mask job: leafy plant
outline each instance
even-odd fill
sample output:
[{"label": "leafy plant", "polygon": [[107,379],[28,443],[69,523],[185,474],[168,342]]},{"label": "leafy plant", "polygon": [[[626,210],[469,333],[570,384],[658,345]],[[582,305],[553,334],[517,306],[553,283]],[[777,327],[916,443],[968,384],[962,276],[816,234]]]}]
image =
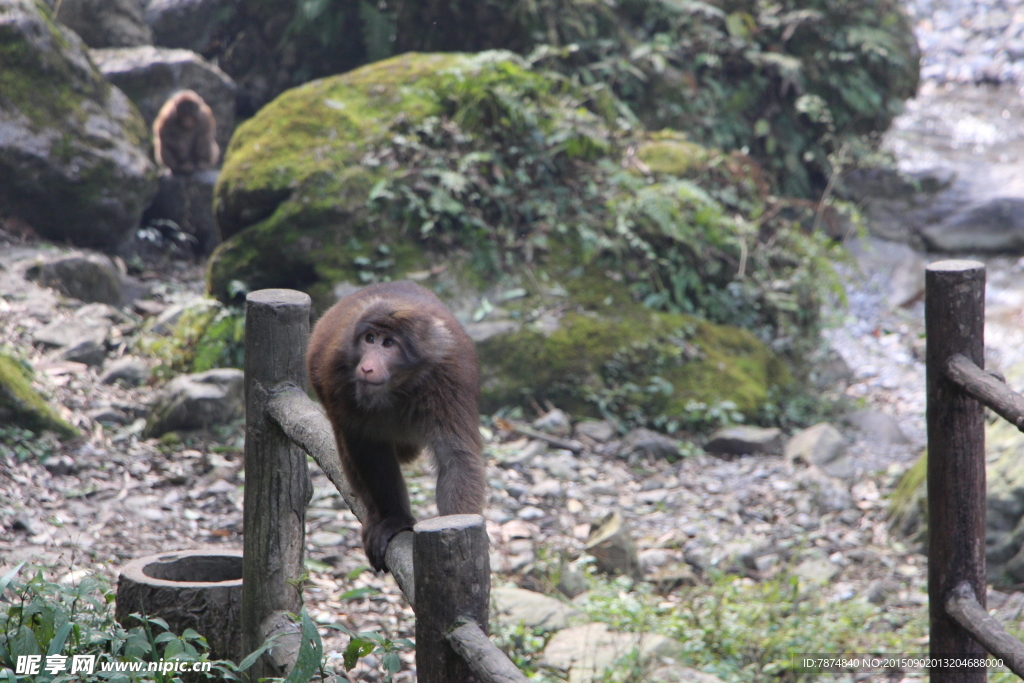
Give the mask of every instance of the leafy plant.
[{"label": "leafy plant", "polygon": [[765,164],[787,195],[818,196],[829,179],[827,156],[845,142],[863,140],[883,131],[917,87],[919,55],[911,26],[898,3],[892,0],[711,0],[707,1],[635,0],[601,4],[586,0],[538,0],[528,3],[464,0],[443,3],[409,0],[398,15],[397,42],[403,50],[442,51],[506,48],[528,56],[532,64],[559,71],[580,85],[611,91],[626,105],[620,114],[653,130],[668,128],[685,131],[699,143],[728,150],[747,150]]},{"label": "leafy plant", "polygon": [[[0,680],[23,680],[25,676],[16,674],[19,657],[39,657],[40,671],[30,679],[41,683],[52,681],[130,681],[126,670],[133,664],[177,660],[195,676],[224,681],[240,680],[232,662],[209,660],[204,637],[189,629],[179,636],[169,632],[164,620],[133,615],[143,623],[127,630],[114,621],[111,607],[115,596],[101,579],[90,576],[84,578],[77,585],[67,586],[45,580],[40,572],[23,581],[17,578],[24,566],[23,562],[0,579],[0,600],[4,609],[0,613]],[[93,672],[77,672],[69,677],[71,661],[69,654],[95,657]],[[171,671],[147,671],[147,679],[160,683],[180,680]],[[192,665],[209,663],[210,669],[205,672],[192,669]]]},{"label": "leafy plant", "polygon": [[[468,250],[474,271],[490,277],[521,270],[523,262],[577,279],[581,268],[612,274],[626,283],[635,301],[655,310],[700,314],[710,320],[745,326],[780,350],[798,356],[817,333],[820,288],[831,276],[824,240],[805,234],[799,226],[763,205],[768,183],[746,157],[702,149],[677,135],[636,136],[618,120],[611,99],[599,89],[572,86],[568,81],[534,76],[511,61],[498,70],[441,87],[439,94],[447,113],[414,123],[401,116],[392,122],[387,137],[361,159],[365,167],[385,167],[394,172],[376,184],[369,195],[370,220],[400,227],[438,252]],[[683,178],[678,172],[637,172],[629,167],[636,147],[648,144],[695,148],[702,161]],[[368,257],[359,276],[370,281],[377,277]]]},{"label": "leafy plant", "polygon": [[12,425],[0,426],[0,458],[10,458],[17,462],[35,461],[44,462],[55,453],[58,445],[55,436],[51,433],[36,434],[35,432]]},{"label": "leafy plant", "polygon": [[161,337],[150,335],[141,340],[143,351],[160,359],[162,363],[153,371],[156,376],[166,378],[183,373],[201,372],[218,367],[242,367],[244,351],[244,314],[241,309],[227,307],[213,300],[204,300],[202,304],[186,309],[177,321],[171,334]]},{"label": "leafy plant", "polygon": [[387,636],[374,632],[366,632],[354,633],[342,624],[335,623],[327,627],[338,630],[348,635],[350,640],[343,655],[343,660],[346,670],[350,670],[356,666],[360,659],[373,655],[379,657],[382,670],[384,683],[392,683],[394,674],[401,670],[402,662],[399,653],[405,649],[411,649],[416,647],[411,640],[403,638],[393,640]]},{"label": "leafy plant", "polygon": [[[891,612],[860,599],[832,600],[802,585],[797,577],[785,573],[761,582],[726,574],[711,575],[707,584],[684,590],[678,601],[664,602],[661,597],[654,595],[649,584],[632,582],[621,577],[612,580],[588,571],[591,588],[586,599],[576,604],[593,619],[609,624],[615,630],[639,633],[659,633],[679,640],[686,654],[682,663],[714,674],[729,683],[767,683],[778,680],[808,682],[820,680],[821,673],[803,670],[794,655],[800,653],[853,652],[915,652],[927,629],[926,617],[918,610],[910,617]],[[630,680],[634,665],[627,659],[606,679],[612,681]]]}]

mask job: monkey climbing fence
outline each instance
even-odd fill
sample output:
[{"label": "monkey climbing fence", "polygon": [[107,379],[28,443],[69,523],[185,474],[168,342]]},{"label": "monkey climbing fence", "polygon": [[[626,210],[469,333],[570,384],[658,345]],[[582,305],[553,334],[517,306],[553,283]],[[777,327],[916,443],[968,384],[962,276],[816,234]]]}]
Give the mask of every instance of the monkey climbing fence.
[{"label": "monkey climbing fence", "polygon": [[[361,522],[366,509],[352,491],[341,469],[329,421],[308,395],[304,358],[309,335],[310,298],[293,290],[268,289],[248,294],[245,336],[245,374],[246,412],[242,645],[243,655],[256,650],[268,636],[281,632],[291,635],[250,670],[251,679],[278,674],[294,660],[298,645],[297,632],[284,615],[300,611],[302,600],[296,583],[305,572],[303,564],[305,510],[312,494],[305,456],[312,455]],[[525,683],[527,679],[487,637],[490,582],[488,542],[483,520],[479,515],[456,515],[423,521],[392,539],[386,553],[386,563],[416,613],[416,662],[419,683]]]},{"label": "monkey climbing fence", "polygon": [[985,666],[942,666],[949,660],[984,660],[987,651],[1002,659],[1005,666],[1024,679],[1024,644],[1009,635],[985,609],[986,589],[985,546],[986,495],[984,406],[989,408],[1024,431],[1024,397],[1008,388],[1001,376],[984,371],[984,320],[985,266],[977,261],[949,260],[932,264],[927,268],[925,306],[926,340],[928,463],[927,478],[929,545],[930,657],[937,664],[930,669],[931,683],[981,683],[987,679]]}]

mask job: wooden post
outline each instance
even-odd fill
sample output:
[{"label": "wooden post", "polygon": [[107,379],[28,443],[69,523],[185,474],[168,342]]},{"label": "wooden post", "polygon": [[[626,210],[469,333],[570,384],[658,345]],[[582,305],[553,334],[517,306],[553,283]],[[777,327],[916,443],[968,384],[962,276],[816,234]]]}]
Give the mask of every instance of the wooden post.
[{"label": "wooden post", "polygon": [[[927,347],[926,355],[927,389],[928,469],[927,475],[929,542],[930,656],[935,657],[986,657],[985,649],[946,612],[946,601],[961,582],[967,582],[983,607],[986,593],[985,546],[986,493],[985,472],[984,421],[983,406],[956,387],[944,373],[950,358],[959,353],[984,368],[984,310],[985,266],[977,261],[947,260],[927,267],[925,307]],[[986,668],[936,667],[929,670],[931,683],[983,683],[987,678]]]},{"label": "wooden post", "polygon": [[[245,656],[260,646],[265,636],[263,623],[274,625],[274,615],[285,611],[297,613],[302,607],[301,587],[292,583],[305,573],[303,558],[306,508],[312,493],[305,452],[293,443],[268,416],[267,405],[271,390],[281,383],[291,383],[306,390],[305,354],[309,333],[310,297],[297,291],[269,289],[250,293],[247,297],[245,333],[245,388],[246,408],[243,582],[242,599],[242,651]],[[251,680],[269,676],[281,676],[280,663],[263,656],[248,672]]]},{"label": "wooden post", "polygon": [[478,515],[453,515],[421,521],[414,526],[413,559],[416,605],[416,654],[418,683],[477,683],[469,664],[453,650],[447,639],[448,632],[456,628],[459,618],[475,621],[486,632],[488,623],[490,576],[488,540],[483,518]]}]

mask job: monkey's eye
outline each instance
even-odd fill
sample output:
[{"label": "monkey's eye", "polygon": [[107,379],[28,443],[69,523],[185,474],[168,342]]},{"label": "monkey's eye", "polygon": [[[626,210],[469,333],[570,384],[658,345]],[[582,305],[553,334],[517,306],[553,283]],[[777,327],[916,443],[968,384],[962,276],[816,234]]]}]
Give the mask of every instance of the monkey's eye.
[{"label": "monkey's eye", "polygon": [[364,341],[369,344],[371,344],[375,343],[375,334],[371,332],[367,332],[364,338]]},{"label": "monkey's eye", "polygon": [[395,342],[394,339],[390,338],[385,338],[382,343],[382,346],[387,348],[390,347],[394,346]]}]

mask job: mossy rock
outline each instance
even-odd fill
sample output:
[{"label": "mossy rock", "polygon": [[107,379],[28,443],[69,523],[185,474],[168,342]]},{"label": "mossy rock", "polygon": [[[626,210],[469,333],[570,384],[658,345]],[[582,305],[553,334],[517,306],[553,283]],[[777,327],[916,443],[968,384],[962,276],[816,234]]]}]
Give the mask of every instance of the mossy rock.
[{"label": "mossy rock", "polygon": [[37,432],[52,431],[63,437],[72,437],[77,435],[77,431],[59,416],[31,386],[31,371],[15,358],[0,352],[0,428],[6,425],[15,426]]},{"label": "mossy rock", "polygon": [[622,314],[570,313],[563,316],[555,330],[549,332],[528,325],[511,334],[495,336],[478,344],[482,368],[482,405],[486,411],[521,401],[526,396],[546,399],[578,415],[600,415],[604,412],[685,422],[695,402],[712,406],[728,401],[744,414],[754,415],[768,398],[771,389],[787,385],[792,379],[786,365],[748,331],[735,327],[712,324],[690,316],[629,309]]},{"label": "mossy rock", "polygon": [[0,0],[0,213],[22,220],[42,236],[54,241],[69,241],[80,246],[114,249],[127,232],[137,227],[157,188],[157,169],[149,157],[150,133],[140,113],[121,91],[109,84],[89,58],[84,43],[75,33],[56,22],[46,4],[24,0]]},{"label": "mossy rock", "polygon": [[[470,132],[493,124],[486,103],[465,102],[477,91],[499,89],[512,95],[537,97],[550,117],[578,116],[593,124],[595,116],[558,107],[555,92],[564,87],[563,81],[531,71],[522,60],[505,51],[476,54],[406,54],[287,91],[238,128],[229,147],[215,193],[215,212],[225,242],[212,256],[208,271],[208,290],[222,300],[238,299],[238,292],[276,286],[307,290],[319,304],[330,303],[330,286],[339,281],[368,282],[449,262],[453,255],[441,245],[425,245],[407,225],[371,219],[368,203],[381,183],[404,172],[400,166],[365,162],[364,156],[377,145],[388,144],[406,122],[417,122],[432,117],[453,117]],[[602,142],[582,133],[565,142],[583,156],[601,148]]]},{"label": "mossy rock", "polygon": [[[421,281],[449,303],[460,320],[520,329],[509,338],[490,337],[483,346],[486,408],[543,395],[576,412],[623,415],[629,422],[645,422],[647,415],[672,421],[694,403],[714,407],[726,401],[751,416],[790,374],[764,344],[778,351],[813,342],[819,305],[821,251],[814,240],[766,210],[771,187],[748,156],[700,147],[673,130],[650,134],[625,126],[608,94],[588,92],[559,75],[535,70],[511,53],[407,54],[287,91],[235,132],[215,194],[217,217],[226,240],[209,261],[208,288],[221,301],[237,300],[244,292],[273,286],[305,290],[321,311],[350,286],[405,277]],[[530,324],[560,317],[559,331],[547,338]],[[517,378],[517,365],[535,369]]]}]

